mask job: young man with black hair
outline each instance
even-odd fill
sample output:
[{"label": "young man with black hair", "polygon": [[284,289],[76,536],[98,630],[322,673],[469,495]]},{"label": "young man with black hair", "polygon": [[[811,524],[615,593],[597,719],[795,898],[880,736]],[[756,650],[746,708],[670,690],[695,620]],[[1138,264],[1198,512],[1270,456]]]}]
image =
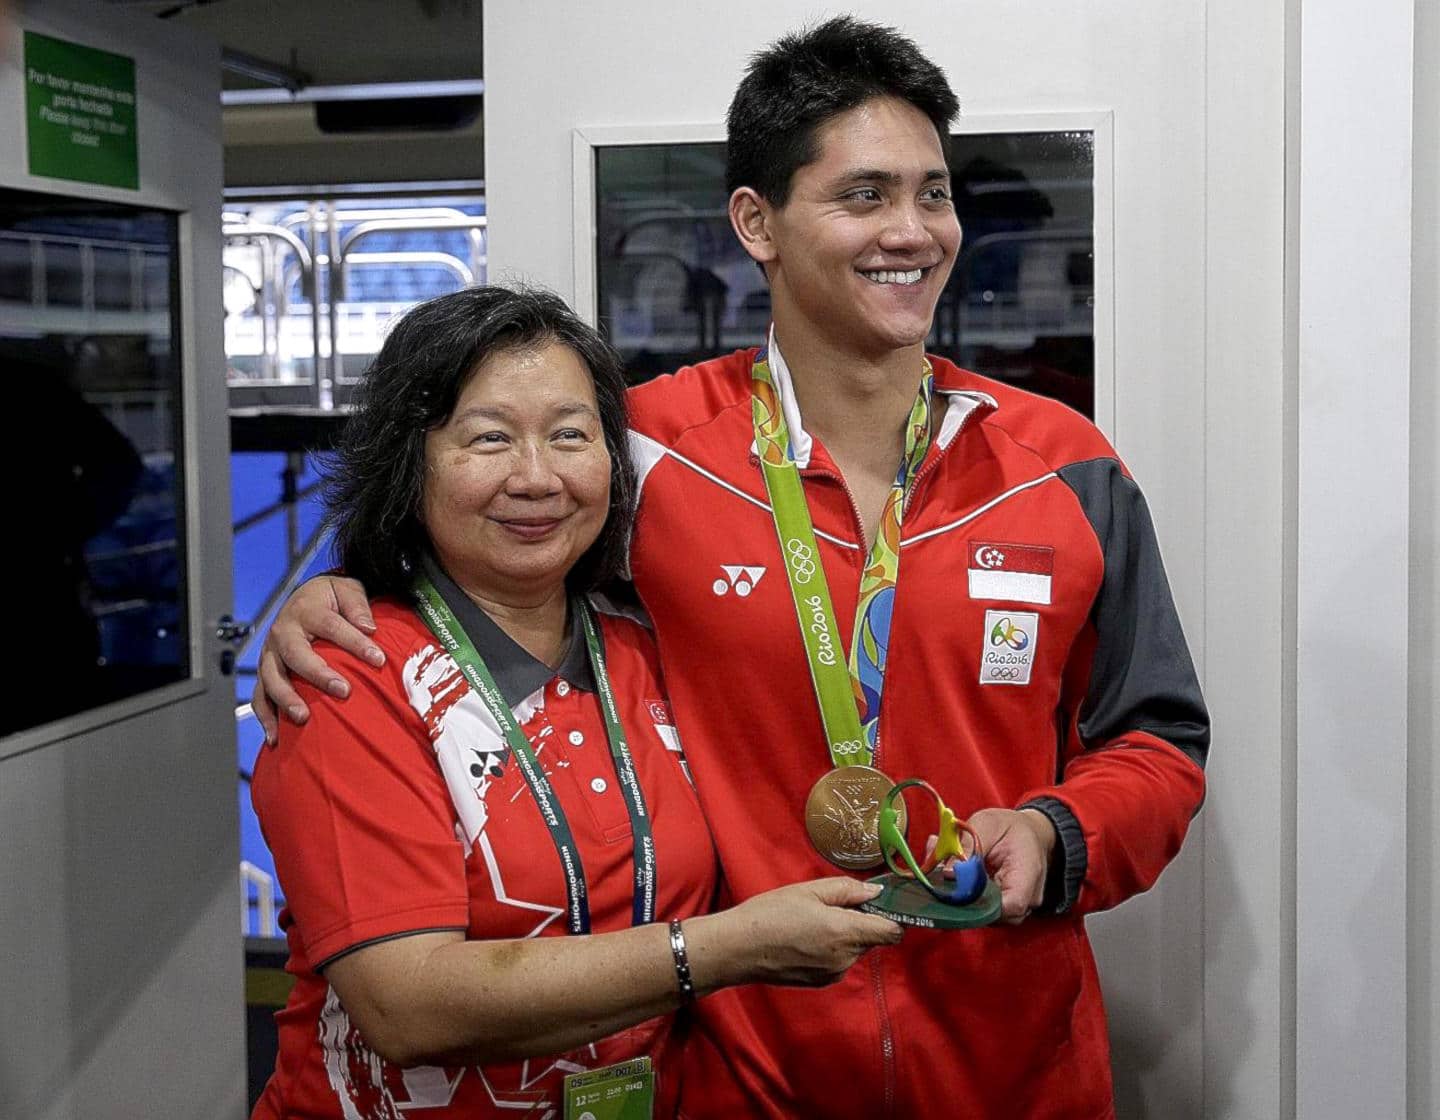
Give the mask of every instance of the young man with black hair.
[{"label": "young man with black hair", "polygon": [[[631,391],[632,440],[643,485],[630,569],[653,619],[680,732],[720,855],[728,903],[828,869],[807,835],[807,798],[849,765],[928,779],[977,830],[1002,893],[1004,924],[961,933],[916,929],[817,993],[750,987],[701,1002],[682,1087],[682,1116],[821,1117],[1103,1117],[1113,1115],[1104,1011],[1082,917],[1148,888],[1176,852],[1202,800],[1209,725],[1143,498],[1101,433],[1071,410],[924,355],[933,312],[960,245],[944,150],[957,103],[941,71],[895,31],[842,17],[779,41],[755,58],[729,109],[731,224],[772,287],[773,324],[768,346],[694,366]],[[322,685],[337,680],[305,647],[305,634],[323,633],[359,650],[366,641],[332,613],[335,595],[350,618],[364,618],[355,585],[335,580],[298,593],[269,641],[261,679],[273,698],[294,703],[279,660]],[[849,715],[821,682],[840,672]],[[746,593],[717,574],[745,572]]]}]

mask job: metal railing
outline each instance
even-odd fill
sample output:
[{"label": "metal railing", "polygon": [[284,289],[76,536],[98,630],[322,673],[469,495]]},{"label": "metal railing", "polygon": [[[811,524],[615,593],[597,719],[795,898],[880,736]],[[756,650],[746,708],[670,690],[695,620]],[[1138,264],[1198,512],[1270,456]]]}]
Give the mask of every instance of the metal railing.
[{"label": "metal railing", "polygon": [[[275,880],[267,872],[246,860],[240,860],[239,870],[241,901],[241,925],[243,936],[275,937],[278,931],[276,917]],[[252,887],[254,891],[253,905],[255,920],[252,924]]]},{"label": "metal railing", "polygon": [[[335,388],[345,377],[342,335],[348,314],[358,305],[346,304],[349,270],[359,267],[431,267],[443,269],[467,286],[484,277],[487,219],[452,207],[340,208],[333,203],[315,203],[272,224],[258,223],[234,212],[225,213],[223,228],[227,249],[253,247],[259,254],[259,278],[237,263],[228,264],[229,271],[247,278],[261,327],[259,374],[261,383],[307,384],[311,406],[324,410],[333,409]],[[434,250],[358,251],[357,246],[377,234],[464,232],[467,248],[463,256]],[[285,377],[281,367],[286,341],[296,335],[290,323],[297,315],[305,318],[310,346],[310,377]],[[296,278],[309,306],[289,307],[288,294]],[[232,386],[246,384],[245,379],[231,377]]]},{"label": "metal railing", "polygon": [[[94,314],[117,313],[130,316],[158,311],[168,322],[170,246],[67,234],[0,230],[0,268],[5,272],[0,287],[0,300],[36,313],[56,309]],[[164,284],[158,301],[147,300],[147,270],[153,261],[164,265]],[[111,281],[110,290],[123,289],[124,299],[98,299],[102,273]],[[78,288],[63,296],[52,282],[51,273],[78,281]],[[74,260],[61,261],[55,255],[61,251],[73,252]],[[121,275],[116,278],[114,265],[120,265]],[[107,261],[113,266],[107,270],[101,263]]]}]

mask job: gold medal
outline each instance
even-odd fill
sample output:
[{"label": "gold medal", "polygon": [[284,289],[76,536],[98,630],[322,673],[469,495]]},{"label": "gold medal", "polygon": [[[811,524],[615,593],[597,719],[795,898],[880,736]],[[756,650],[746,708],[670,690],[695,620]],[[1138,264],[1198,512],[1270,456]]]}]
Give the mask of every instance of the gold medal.
[{"label": "gold medal", "polygon": [[[886,795],[893,785],[890,779],[876,768],[852,764],[828,771],[814,785],[808,796],[805,811],[807,833],[816,850],[833,864],[847,870],[862,870],[877,866],[883,861],[878,834],[879,813]],[[903,834],[905,827],[904,803],[897,804],[897,826]]]}]

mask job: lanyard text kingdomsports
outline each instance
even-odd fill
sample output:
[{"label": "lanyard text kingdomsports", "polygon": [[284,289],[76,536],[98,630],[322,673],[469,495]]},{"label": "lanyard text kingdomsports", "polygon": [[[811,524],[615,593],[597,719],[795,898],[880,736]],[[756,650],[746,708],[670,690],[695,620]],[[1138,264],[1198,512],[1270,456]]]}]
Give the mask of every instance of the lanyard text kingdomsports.
[{"label": "lanyard text kingdomsports", "polygon": [[894,596],[899,567],[900,529],[906,494],[930,446],[934,377],[928,367],[907,423],[904,456],[887,499],[862,576],[848,666],[842,666],[838,626],[801,480],[790,449],[789,433],[768,363],[768,352],[761,350],[752,367],[752,413],[757,449],[783,556],[832,762],[836,767],[873,764]]}]

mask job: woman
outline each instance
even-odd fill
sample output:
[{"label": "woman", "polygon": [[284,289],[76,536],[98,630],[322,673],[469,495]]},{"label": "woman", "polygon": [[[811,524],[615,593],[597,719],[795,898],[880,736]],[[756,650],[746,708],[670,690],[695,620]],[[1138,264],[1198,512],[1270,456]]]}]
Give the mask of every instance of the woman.
[{"label": "woman", "polygon": [[[369,372],[331,477],[330,510],[343,567],[389,597],[376,604],[374,641],[386,654],[378,668],[329,647],[323,655],[346,668],[355,688],[343,706],[310,689],[311,718],[257,762],[253,798],[289,904],[283,917],[297,986],[281,1015],[278,1065],[254,1116],[363,1117],[562,1115],[562,1077],[645,1057],[654,1064],[654,1115],[673,1113],[674,1012],[688,1000],[739,983],[822,984],[833,981],[869,947],[898,940],[899,926],[846,909],[872,896],[872,888],[845,877],[786,887],[706,917],[717,879],[713,848],[684,768],[648,630],[586,593],[618,571],[628,534],[635,480],[625,452],[624,382],[617,355],[554,296],[492,287],[453,294],[417,307],[397,323]],[[643,1074],[614,1081],[642,1101],[651,1090]]]}]

